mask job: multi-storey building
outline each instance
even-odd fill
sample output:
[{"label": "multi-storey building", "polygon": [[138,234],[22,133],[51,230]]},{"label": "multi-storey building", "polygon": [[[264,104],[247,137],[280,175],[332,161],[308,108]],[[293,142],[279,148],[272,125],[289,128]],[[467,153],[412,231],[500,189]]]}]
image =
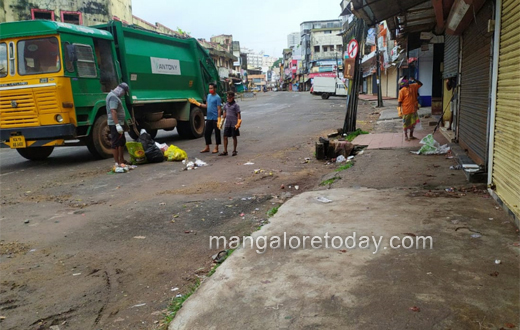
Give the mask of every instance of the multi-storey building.
[{"label": "multi-storey building", "polygon": [[300,44],[301,39],[300,34],[301,33],[295,32],[291,33],[287,36],[287,48],[293,48]]},{"label": "multi-storey building", "polygon": [[[318,35],[336,34],[341,30],[342,24],[341,20],[336,19],[334,20],[308,21],[300,23],[301,52],[302,70],[305,74],[310,72],[313,53],[316,53],[314,46],[320,46],[319,50],[321,52],[325,49],[321,46],[327,46],[325,52],[328,53],[333,45],[336,52],[337,46],[342,44],[341,37],[338,37],[340,41],[336,43],[336,40],[330,40]],[[314,29],[315,34],[315,38],[311,39],[311,33]],[[313,42],[321,42],[318,44],[313,44]],[[327,44],[324,43],[327,40]]]}]

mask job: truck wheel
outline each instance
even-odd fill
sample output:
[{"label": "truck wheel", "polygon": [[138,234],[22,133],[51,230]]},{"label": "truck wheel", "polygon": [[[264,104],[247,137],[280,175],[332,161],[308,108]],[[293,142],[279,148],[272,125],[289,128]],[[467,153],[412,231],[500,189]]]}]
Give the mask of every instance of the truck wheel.
[{"label": "truck wheel", "polygon": [[322,99],[327,99],[331,96],[327,93],[323,93],[321,96]]},{"label": "truck wheel", "polygon": [[108,124],[107,123],[107,115],[100,115],[96,120],[91,130],[91,134],[89,136],[87,140],[87,145],[88,149],[94,157],[100,159],[105,158],[109,158],[113,156],[111,145],[111,136]]},{"label": "truck wheel", "polygon": [[177,130],[180,136],[184,138],[190,138],[188,139],[198,138],[202,137],[204,132],[204,123],[205,125],[204,115],[201,109],[197,108],[193,108],[190,113],[190,121],[179,121],[177,124]]},{"label": "truck wheel", "polygon": [[[129,132],[128,132],[130,136],[133,140],[136,140],[140,137],[135,133],[134,128],[135,127],[131,126]],[[139,129],[137,126],[137,130],[139,131]]]},{"label": "truck wheel", "polygon": [[30,148],[26,148],[16,149],[19,154],[23,157],[29,160],[38,161],[45,160],[53,151],[54,147],[28,147]]}]

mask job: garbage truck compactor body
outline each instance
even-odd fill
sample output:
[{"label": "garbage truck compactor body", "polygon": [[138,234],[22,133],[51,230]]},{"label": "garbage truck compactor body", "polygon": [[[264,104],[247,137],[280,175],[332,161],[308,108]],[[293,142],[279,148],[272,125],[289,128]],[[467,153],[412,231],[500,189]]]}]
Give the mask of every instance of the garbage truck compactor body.
[{"label": "garbage truck compactor body", "polygon": [[206,110],[194,106],[186,100],[191,97],[201,102],[205,101],[210,81],[216,83],[221,96],[218,71],[209,55],[194,38],[183,39],[161,34],[113,21],[94,27],[88,27],[50,21],[36,20],[4,23],[0,24],[0,135],[0,147],[16,149],[23,157],[33,160],[41,160],[47,158],[56,146],[86,145],[91,153],[98,158],[111,158],[110,133],[107,123],[106,95],[122,81],[129,85],[131,91],[122,99],[130,136],[137,138],[136,129],[146,128],[153,136],[159,129],[172,130],[176,127],[181,136],[187,138],[197,138],[203,135]]}]

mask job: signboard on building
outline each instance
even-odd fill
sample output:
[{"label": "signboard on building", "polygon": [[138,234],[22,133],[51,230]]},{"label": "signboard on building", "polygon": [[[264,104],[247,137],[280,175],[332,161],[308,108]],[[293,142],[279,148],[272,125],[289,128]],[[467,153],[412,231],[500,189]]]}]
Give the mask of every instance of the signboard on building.
[{"label": "signboard on building", "polygon": [[355,58],[344,59],[344,70],[343,74],[346,79],[350,79],[350,80],[354,79],[355,69]]}]

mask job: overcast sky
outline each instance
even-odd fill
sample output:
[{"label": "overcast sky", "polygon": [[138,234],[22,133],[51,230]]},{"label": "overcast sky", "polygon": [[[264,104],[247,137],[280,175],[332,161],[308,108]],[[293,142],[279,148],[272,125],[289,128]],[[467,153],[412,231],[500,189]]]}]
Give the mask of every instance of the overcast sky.
[{"label": "overcast sky", "polygon": [[239,41],[241,47],[246,47],[259,52],[263,50],[265,54],[281,58],[283,49],[287,47],[287,35],[293,32],[299,32],[301,22],[316,20],[338,19],[341,9],[340,4],[341,0],[305,0],[291,1],[269,0],[247,0],[235,1],[219,0],[132,0],[132,14],[151,23],[160,23],[174,30],[178,28],[190,33],[191,37],[208,39],[212,36],[223,34],[233,34],[233,40]]}]

